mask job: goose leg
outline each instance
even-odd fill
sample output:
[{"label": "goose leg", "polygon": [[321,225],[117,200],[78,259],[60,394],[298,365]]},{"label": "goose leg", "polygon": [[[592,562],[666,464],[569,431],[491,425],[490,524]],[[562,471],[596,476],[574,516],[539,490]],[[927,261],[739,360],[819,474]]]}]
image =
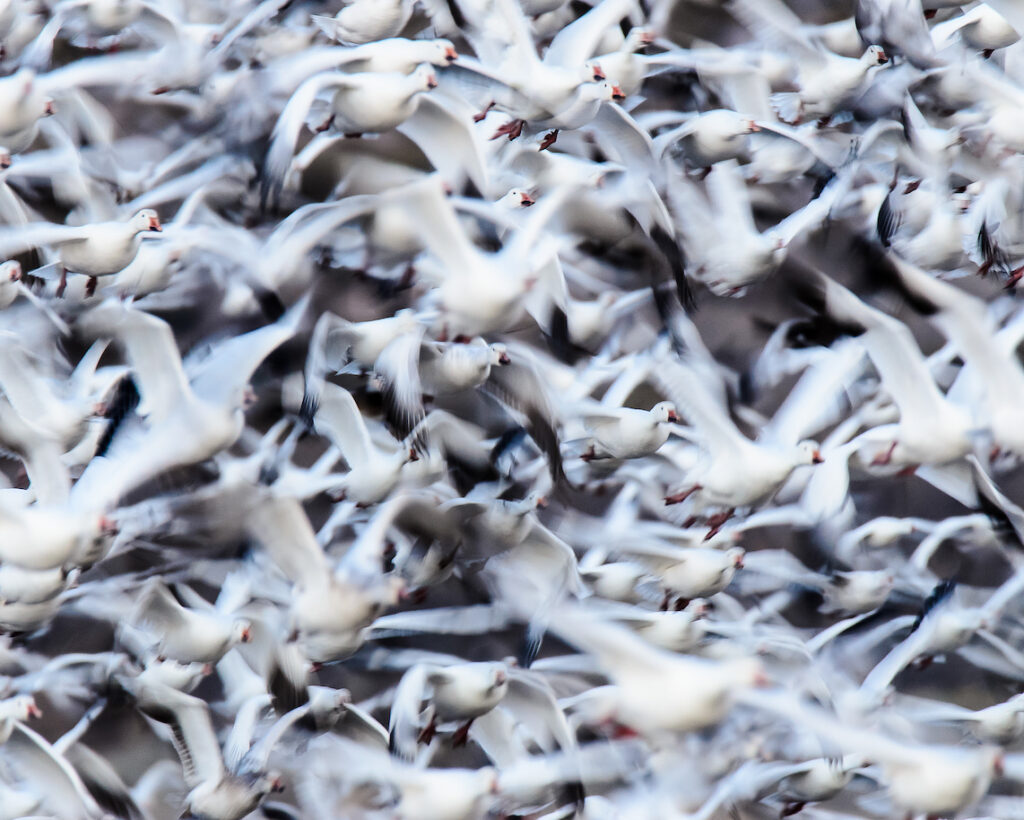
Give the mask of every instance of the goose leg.
[{"label": "goose leg", "polygon": [[470,718],[470,720],[457,729],[457,730],[452,736],[452,746],[457,747],[465,745],[468,740],[468,732],[474,720]]},{"label": "goose leg", "polygon": [[67,284],[67,270],[62,264],[60,267],[61,273],[56,292],[56,296],[59,298],[63,298]]},{"label": "goose leg", "polygon": [[556,142],[558,135],[558,129],[554,129],[544,136],[540,144],[539,150],[545,150],[547,149]]},{"label": "goose leg", "polygon": [[703,488],[698,484],[688,489],[672,495],[665,496],[664,501],[666,506],[680,503],[684,501],[695,492]]},{"label": "goose leg", "polygon": [[88,278],[85,290],[85,297],[91,297],[95,294],[98,282],[98,278],[92,276]]},{"label": "goose leg", "polygon": [[432,741],[436,734],[436,718],[432,715],[428,724],[422,729],[417,738],[417,743],[429,745]]},{"label": "goose leg", "polygon": [[495,103],[494,101],[491,101],[479,112],[473,116],[473,121],[478,123],[485,119],[490,110],[494,107]]}]

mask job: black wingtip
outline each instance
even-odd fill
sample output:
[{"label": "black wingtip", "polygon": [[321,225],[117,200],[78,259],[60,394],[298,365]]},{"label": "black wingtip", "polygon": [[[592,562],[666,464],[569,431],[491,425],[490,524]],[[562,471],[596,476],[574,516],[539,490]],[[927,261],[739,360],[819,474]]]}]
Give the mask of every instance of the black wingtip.
[{"label": "black wingtip", "polygon": [[137,407],[140,401],[140,395],[130,372],[120,379],[115,387],[113,396],[106,406],[103,416],[108,423],[98,444],[95,455],[101,457],[108,452],[116,434],[124,421]]},{"label": "black wingtip", "polygon": [[664,257],[675,280],[677,294],[680,303],[688,314],[697,311],[697,303],[695,295],[685,270],[686,262],[684,254],[677,241],[660,227],[656,226],[651,230],[651,237]]},{"label": "black wingtip", "polygon": [[298,416],[301,422],[307,430],[312,430],[314,427],[315,416],[319,407],[319,401],[315,394],[307,391],[303,395],[300,405]]},{"label": "black wingtip", "polygon": [[956,587],[956,582],[952,580],[945,580],[936,585],[924,601],[920,612],[917,616],[911,628],[911,632],[915,631],[919,628],[925,617],[931,612],[940,604],[951,596]]}]

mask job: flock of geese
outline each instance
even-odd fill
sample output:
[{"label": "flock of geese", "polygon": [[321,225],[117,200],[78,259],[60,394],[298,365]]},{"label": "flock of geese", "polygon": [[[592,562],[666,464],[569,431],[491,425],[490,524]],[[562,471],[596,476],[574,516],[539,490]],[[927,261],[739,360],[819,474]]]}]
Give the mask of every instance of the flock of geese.
[{"label": "flock of geese", "polygon": [[1024,367],[1018,352],[1024,328],[1024,7],[1015,0],[348,0],[0,0],[0,819],[483,818],[1024,818]]}]

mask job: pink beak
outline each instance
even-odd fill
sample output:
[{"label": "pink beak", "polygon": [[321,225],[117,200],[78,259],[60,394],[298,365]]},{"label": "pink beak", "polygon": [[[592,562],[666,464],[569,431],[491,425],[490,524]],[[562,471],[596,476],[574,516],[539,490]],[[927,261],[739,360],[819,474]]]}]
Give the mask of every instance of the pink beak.
[{"label": "pink beak", "polygon": [[12,267],[9,275],[10,281],[17,281],[21,279],[22,274],[22,270],[19,263],[15,263]]},{"label": "pink beak", "polygon": [[612,99],[617,102],[621,102],[625,100],[626,96],[618,85],[612,87]]},{"label": "pink beak", "polygon": [[522,207],[529,207],[535,204],[535,200],[528,194],[524,192],[520,194]]},{"label": "pink beak", "polygon": [[435,89],[438,85],[437,77],[433,74],[428,75],[426,80],[428,89]]},{"label": "pink beak", "polygon": [[52,116],[55,112],[55,108],[53,100],[48,99],[44,102],[43,111],[45,116]]},{"label": "pink beak", "polygon": [[594,64],[592,68],[593,72],[593,77],[595,81],[602,81],[606,80],[606,75],[598,64]]},{"label": "pink beak", "polygon": [[458,54],[456,50],[452,47],[447,47],[445,51],[445,58],[450,64],[458,59]]},{"label": "pink beak", "polygon": [[667,420],[673,423],[679,423],[680,420],[678,414],[673,410],[668,411]]},{"label": "pink beak", "polygon": [[117,523],[112,519],[106,516],[101,516],[99,520],[99,527],[102,534],[110,536],[116,536],[120,531]]},{"label": "pink beak", "polygon": [[149,230],[151,231],[162,232],[162,228],[158,217],[152,215],[149,219]]},{"label": "pink beak", "polygon": [[36,718],[41,718],[43,714],[41,709],[34,703],[30,703],[28,707],[28,716]]},{"label": "pink beak", "polygon": [[824,462],[824,459],[819,450],[815,450],[812,455],[812,462],[815,464],[819,464]]}]

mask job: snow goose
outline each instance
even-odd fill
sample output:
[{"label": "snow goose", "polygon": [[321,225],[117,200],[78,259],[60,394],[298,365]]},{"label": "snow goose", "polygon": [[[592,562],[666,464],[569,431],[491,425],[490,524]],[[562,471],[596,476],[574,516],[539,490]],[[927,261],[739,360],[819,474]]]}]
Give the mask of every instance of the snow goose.
[{"label": "snow goose", "polygon": [[668,196],[693,274],[718,295],[740,295],[750,285],[766,277],[781,264],[791,243],[802,234],[813,230],[827,218],[832,206],[847,187],[846,177],[836,178],[815,198],[763,233],[755,228],[750,198],[738,166],[732,160],[718,163],[708,176],[705,194],[689,177],[676,173],[669,179]]},{"label": "snow goose", "polygon": [[[538,120],[548,120],[547,127],[576,127],[593,119],[600,107],[600,94],[610,98],[624,98],[620,89],[607,83],[605,91],[591,81],[604,81],[604,75],[585,62],[594,54],[603,33],[627,13],[634,0],[605,0],[556,34],[542,59],[538,58],[534,43],[521,8],[509,0],[496,0],[492,13],[475,20],[470,39],[481,60],[461,59],[442,78],[483,107],[479,120],[495,105],[514,117],[498,129],[493,138],[508,136],[510,140],[518,137],[526,124]],[[495,20],[502,21],[498,26],[492,26]],[[543,141],[550,146],[551,136]],[[560,116],[564,124],[556,122]]]},{"label": "snow goose", "polygon": [[605,458],[623,459],[640,458],[654,453],[667,441],[671,432],[669,425],[679,421],[674,403],[666,401],[657,403],[649,411],[635,408],[606,406],[602,404],[588,406],[583,412],[583,420],[592,442],[583,458],[588,461]]},{"label": "snow goose", "polygon": [[887,449],[875,450],[872,463],[879,465],[893,463],[903,465],[940,464],[961,458],[971,450],[971,434],[974,429],[966,412],[949,401],[939,390],[910,331],[902,322],[864,303],[847,289],[820,273],[814,272],[798,284],[800,298],[844,324],[863,345],[882,379],[883,386],[899,410],[899,422],[873,428],[856,440],[861,447],[888,439]]},{"label": "snow goose", "polygon": [[511,328],[520,320],[525,310],[539,309],[526,298],[535,287],[544,302],[542,315],[547,317],[549,304],[561,288],[562,275],[554,239],[542,233],[562,205],[569,192],[566,188],[551,193],[532,208],[523,223],[496,254],[483,252],[471,243],[457,221],[452,206],[445,198],[439,180],[428,179],[412,187],[403,204],[431,256],[430,264],[419,263],[418,269],[424,279],[438,284],[427,296],[427,304],[434,303],[441,310],[442,336],[448,337],[481,335]]},{"label": "snow goose", "polygon": [[325,72],[314,76],[304,82],[291,97],[275,125],[266,161],[263,182],[264,198],[269,191],[276,197],[291,161],[292,154],[302,126],[315,99],[322,91],[333,90],[330,122],[335,122],[345,134],[377,133],[393,129],[414,114],[421,94],[437,87],[437,79],[430,65],[422,65],[410,74],[394,72],[349,74]]},{"label": "snow goose", "polygon": [[326,35],[332,39],[351,44],[368,44],[398,35],[410,20],[415,5],[414,0],[355,0],[345,6],[333,17],[318,15],[311,15],[311,19]]},{"label": "snow goose", "polygon": [[188,369],[183,365],[170,326],[160,318],[109,300],[81,319],[79,324],[94,334],[117,338],[125,351],[142,398],[138,410],[145,420],[132,419],[115,437],[106,458],[93,460],[73,489],[72,503],[82,508],[111,507],[121,495],[163,471],[179,465],[197,463],[219,452],[238,438],[244,425],[243,409],[250,379],[265,357],[294,335],[307,303],[301,300],[278,322],[219,343],[202,360],[190,359]]},{"label": "snow goose", "polygon": [[931,723],[949,723],[961,725],[975,737],[984,743],[1010,744],[1024,734],[1024,695],[1018,694],[1003,702],[979,709],[970,709],[953,703],[937,702],[915,703],[907,710],[913,720]]},{"label": "snow goose", "polygon": [[645,27],[634,27],[629,32],[618,50],[593,57],[588,64],[597,69],[610,82],[619,88],[626,97],[638,92],[646,76],[646,67],[641,59],[637,58],[636,52],[651,44],[654,40],[653,30]]},{"label": "snow goose", "polygon": [[458,54],[450,41],[442,39],[430,40],[410,40],[402,38],[390,38],[368,43],[354,48],[340,47],[311,47],[297,54],[283,57],[271,63],[265,79],[272,95],[291,94],[304,80],[323,71],[336,68],[349,73],[394,73],[409,74],[419,65],[427,63],[441,68],[450,65],[458,59]]},{"label": "snow goose", "polygon": [[616,724],[648,736],[667,731],[679,732],[694,731],[718,724],[728,713],[739,690],[764,683],[765,677],[760,663],[751,658],[736,658],[727,661],[715,662],[675,655],[649,645],[624,628],[606,621],[596,620],[581,611],[563,609],[556,613],[550,628],[564,640],[593,654],[613,684],[591,690],[580,697],[576,707],[595,724]]},{"label": "snow goose", "polygon": [[728,417],[728,413],[703,386],[700,378],[689,365],[680,361],[666,359],[659,363],[656,378],[694,428],[704,455],[692,471],[687,473],[688,489],[666,498],[666,503],[679,503],[694,495],[698,509],[710,506],[727,508],[726,518],[711,526],[715,533],[734,508],[754,505],[771,496],[798,466],[822,463],[822,458],[817,444],[810,440],[798,442],[790,435],[754,442],[743,436]]},{"label": "snow goose", "polygon": [[905,57],[918,68],[927,69],[939,64],[933,39],[930,34],[920,0],[858,0],[854,17],[858,34],[864,45],[878,44],[895,54]]},{"label": "snow goose", "polygon": [[0,137],[0,142],[9,152],[17,153],[26,149],[35,141],[38,121],[43,117],[54,114],[53,101],[46,96],[32,69],[23,67],[17,72],[0,80],[0,108],[4,113],[4,125]]},{"label": "snow goose", "polygon": [[[751,692],[740,696],[751,704],[787,718],[793,725],[845,750],[862,755],[882,768],[883,783],[888,786],[890,799],[894,805],[892,812],[903,811],[913,814],[953,815],[975,804],[987,791],[993,780],[1004,773],[1004,758],[1001,750],[994,747],[973,747],[932,745],[926,746],[903,739],[896,739],[880,732],[840,722],[823,710],[799,704],[793,696]],[[1008,765],[1005,773],[1012,774]]]},{"label": "snow goose", "polygon": [[352,395],[346,389],[325,381],[316,392],[316,405],[312,410],[313,428],[337,446],[350,470],[332,490],[337,497],[364,506],[369,506],[385,499],[403,478],[403,467],[419,458],[416,452],[408,443],[391,440],[391,448],[383,449],[373,442],[365,421]]},{"label": "snow goose", "polygon": [[[898,286],[906,295],[911,306],[925,314],[949,338],[965,361],[965,366],[947,395],[953,400],[965,400],[972,409],[983,404],[982,419],[990,428],[994,447],[1015,454],[1024,454],[1024,438],[1013,418],[1013,407],[1024,400],[1024,371],[1015,356],[1009,355],[995,340],[996,329],[981,300],[893,256],[871,260],[884,279]],[[980,392],[982,397],[970,396],[976,391]]]},{"label": "snow goose", "polygon": [[289,613],[291,634],[310,661],[325,662],[352,654],[363,644],[367,628],[382,611],[397,602],[403,586],[398,578],[381,575],[383,538],[406,499],[399,495],[383,507],[349,550],[337,570],[331,567],[301,506],[295,499],[269,497],[256,505],[247,524],[250,537],[262,545],[294,586]]},{"label": "snow goose", "polygon": [[33,223],[0,231],[0,255],[8,256],[41,246],[55,245],[60,247],[61,278],[56,295],[63,296],[67,271],[84,274],[91,279],[85,295],[92,295],[97,277],[116,274],[132,262],[138,251],[143,233],[162,230],[156,211],[144,209],[127,221],[116,221],[79,226],[54,225],[47,223]]},{"label": "snow goose", "polygon": [[870,70],[889,61],[881,46],[872,43],[859,59],[840,57],[805,39],[798,18],[783,4],[774,0],[733,0],[728,7],[752,34],[784,52],[792,50],[798,62],[798,81],[799,91],[776,94],[773,99],[782,119],[789,122],[797,122],[806,117],[827,119],[864,84]]},{"label": "snow goose", "polygon": [[10,737],[0,749],[0,757],[6,770],[13,771],[21,783],[29,787],[33,793],[41,798],[40,803],[48,813],[72,820],[98,820],[106,815],[89,792],[81,777],[63,754],[38,733],[23,723],[18,723]]},{"label": "snow goose", "polygon": [[246,619],[237,619],[224,612],[189,608],[182,605],[162,582],[154,581],[142,590],[133,620],[153,633],[157,641],[157,652],[159,656],[185,663],[216,663],[234,644],[251,641],[251,623]]},{"label": "snow goose", "polygon": [[[139,685],[137,679],[118,677],[119,683],[134,699],[140,711],[155,720],[170,725],[173,743],[182,763],[185,782],[189,790],[184,802],[184,809],[202,820],[239,820],[254,810],[269,793],[283,789],[278,775],[264,771],[273,746],[290,724],[282,721],[247,754],[233,771],[227,768],[204,701],[167,687]],[[283,719],[293,722],[299,715]]]},{"label": "snow goose", "polygon": [[[430,744],[439,724],[455,722],[461,724],[452,737],[453,746],[466,743],[470,727],[476,719],[489,712],[499,704],[510,689],[509,670],[505,663],[483,663],[458,663],[447,666],[432,664],[418,664],[410,668],[403,676],[396,690],[391,712],[389,729],[392,750],[407,760],[414,759],[418,743]],[[429,717],[424,727],[419,727],[422,703],[426,698],[430,700]]]}]

